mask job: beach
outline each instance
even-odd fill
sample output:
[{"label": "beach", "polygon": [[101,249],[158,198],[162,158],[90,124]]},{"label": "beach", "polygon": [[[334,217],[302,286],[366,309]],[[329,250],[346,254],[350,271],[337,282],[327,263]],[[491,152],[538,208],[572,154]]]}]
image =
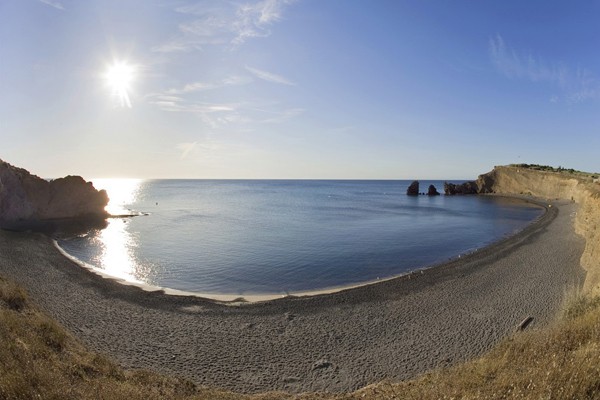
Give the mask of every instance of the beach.
[{"label": "beach", "polygon": [[190,296],[170,296],[159,291],[150,292],[100,277],[63,256],[49,238],[38,234],[0,231],[0,273],[24,286],[41,309],[57,320],[92,349],[105,353],[126,367],[144,368],[187,377],[200,384],[251,393],[270,390],[339,392],[353,390],[384,379],[399,380],[410,378],[433,368],[450,365],[480,355],[509,334],[526,318],[533,318],[528,330],[552,324],[567,292],[583,285],[585,273],[579,266],[585,243],[573,230],[577,204],[563,201],[554,203],[541,218],[516,235],[476,252],[437,266],[401,277],[334,293],[307,297],[285,298],[264,302],[230,305]]}]

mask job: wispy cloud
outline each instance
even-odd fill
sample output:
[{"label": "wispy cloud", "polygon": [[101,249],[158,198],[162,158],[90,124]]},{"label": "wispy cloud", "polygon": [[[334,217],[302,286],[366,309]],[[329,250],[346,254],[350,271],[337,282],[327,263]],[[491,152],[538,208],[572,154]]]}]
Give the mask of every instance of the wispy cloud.
[{"label": "wispy cloud", "polygon": [[563,86],[566,82],[566,68],[561,66],[549,66],[541,60],[534,57],[531,53],[519,54],[513,49],[508,47],[500,35],[497,35],[489,40],[489,45],[490,58],[495,67],[502,73],[508,77],[513,78],[526,78],[534,82],[545,81],[553,82]]},{"label": "wispy cloud", "polygon": [[249,38],[270,36],[270,32],[268,29],[269,25],[281,19],[284,6],[292,3],[292,0],[264,0],[254,4],[246,4],[238,7],[236,14],[237,18],[234,25],[237,36],[231,41],[236,44],[241,44]]},{"label": "wispy cloud", "polygon": [[[574,72],[565,65],[558,63],[549,63],[534,55],[530,52],[520,52],[508,46],[500,35],[490,38],[488,49],[491,62],[499,72],[509,78],[520,79],[526,79],[534,83],[544,82],[555,86],[562,93],[561,97],[568,103],[576,103],[591,99],[600,99],[600,83],[590,71],[578,67]],[[553,95],[549,100],[554,103],[559,101],[559,95]]]},{"label": "wispy cloud", "polygon": [[200,102],[195,102],[179,97],[160,94],[154,94],[147,96],[149,103],[156,105],[164,111],[198,113],[203,114],[210,113],[229,112],[236,111],[239,105],[235,103],[222,103]]},{"label": "wispy cloud", "polygon": [[269,72],[253,68],[245,67],[253,76],[240,74],[228,76],[216,81],[198,81],[185,84],[159,92],[151,93],[145,96],[147,102],[166,112],[190,113],[196,115],[204,124],[212,129],[222,128],[234,124],[240,129],[249,129],[251,125],[280,123],[302,114],[306,110],[296,107],[284,107],[277,101],[255,99],[241,100],[238,95],[235,102],[211,101],[211,97],[217,97],[222,101],[224,92],[217,90],[221,88],[248,85],[259,79],[285,85],[294,85],[294,83],[283,77]]},{"label": "wispy cloud", "polygon": [[63,10],[65,9],[63,5],[60,2],[52,0],[38,0],[42,3],[52,7],[56,9]]},{"label": "wispy cloud", "polygon": [[255,76],[260,79],[266,81],[274,83],[282,84],[287,85],[294,85],[296,84],[287,79],[279,75],[262,70],[246,66],[245,68]]},{"label": "wispy cloud", "polygon": [[268,111],[269,116],[256,122],[272,124],[277,123],[281,123],[285,121],[303,114],[305,110],[301,108],[293,108],[289,109],[285,109],[278,111]]},{"label": "wispy cloud", "polygon": [[228,103],[204,101],[197,101],[191,98],[183,96],[175,96],[170,93],[154,93],[146,96],[146,100],[161,110],[166,112],[187,113],[197,115],[206,126],[215,129],[242,120],[239,113],[240,103]]},{"label": "wispy cloud", "polygon": [[182,94],[215,89],[221,88],[229,86],[235,86],[248,84],[252,82],[252,78],[243,76],[231,76],[221,80],[217,82],[194,82],[186,84],[182,87],[178,88],[173,88],[166,91],[167,94]]},{"label": "wispy cloud", "polygon": [[147,101],[163,111],[168,112],[187,113],[195,115],[208,127],[212,129],[224,128],[228,126],[234,126],[245,129],[249,129],[258,124],[272,124],[281,123],[298,116],[302,114],[305,110],[301,108],[284,108],[277,104],[266,104],[261,107],[251,102],[225,103],[201,101],[197,101],[190,97],[184,96],[188,93],[181,95],[175,95],[168,93],[156,93],[146,96]]},{"label": "wispy cloud", "polygon": [[180,157],[180,159],[184,159],[195,149],[199,142],[195,141],[193,142],[186,142],[177,144],[176,148],[181,152]]},{"label": "wispy cloud", "polygon": [[[169,63],[183,56],[188,64],[190,59],[196,59],[199,64],[196,75],[199,79],[186,80],[146,96],[146,100],[162,111],[194,114],[210,129],[224,128],[242,130],[255,129],[257,124],[275,123],[287,120],[301,114],[304,110],[293,105],[284,106],[278,101],[265,98],[260,92],[242,89],[237,87],[263,81],[281,85],[294,86],[295,82],[282,75],[263,69],[240,65],[238,50],[250,39],[271,36],[271,29],[274,24],[283,20],[286,10],[296,0],[209,0],[190,2],[179,0],[173,10],[177,18],[172,37],[151,49],[161,54],[157,56]],[[232,71],[216,79],[210,69],[219,71],[216,65],[224,67],[222,71]],[[211,62],[204,66],[204,57],[212,57]]]},{"label": "wispy cloud", "polygon": [[174,52],[186,52],[202,49],[206,46],[217,45],[240,46],[250,38],[265,37],[271,35],[270,26],[281,19],[286,6],[294,2],[294,0],[264,0],[252,3],[238,4],[232,2],[216,1],[210,1],[177,7],[174,11],[190,18],[179,23],[176,35],[166,42],[153,47],[152,51],[165,53]]}]

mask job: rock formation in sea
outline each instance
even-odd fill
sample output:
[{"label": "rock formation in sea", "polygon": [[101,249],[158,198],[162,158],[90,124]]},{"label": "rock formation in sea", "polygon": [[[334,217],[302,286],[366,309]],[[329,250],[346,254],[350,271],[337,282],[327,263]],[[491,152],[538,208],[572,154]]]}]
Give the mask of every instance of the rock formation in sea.
[{"label": "rock formation in sea", "polygon": [[13,166],[0,159],[0,227],[13,227],[20,224],[35,223],[42,221],[62,219],[105,219],[108,215],[104,209],[108,202],[107,193],[103,190],[97,191],[91,182],[86,182],[81,176],[69,176],[49,181],[31,174],[27,170]]},{"label": "rock formation in sea", "polygon": [[456,184],[445,182],[444,185],[444,193],[447,195],[456,195],[461,194],[459,195],[470,194],[479,194],[479,189],[476,181],[468,181],[461,184]]},{"label": "rock formation in sea", "polygon": [[407,195],[411,196],[415,196],[419,195],[419,181],[414,180],[409,186],[407,190]]},{"label": "rock formation in sea", "polygon": [[436,196],[441,194],[437,191],[437,189],[434,185],[430,185],[428,189],[427,195],[430,196]]}]

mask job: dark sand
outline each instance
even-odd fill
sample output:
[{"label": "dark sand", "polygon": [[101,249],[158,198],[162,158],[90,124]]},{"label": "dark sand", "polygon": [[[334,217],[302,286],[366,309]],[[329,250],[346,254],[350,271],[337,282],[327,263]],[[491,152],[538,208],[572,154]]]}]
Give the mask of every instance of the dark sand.
[{"label": "dark sand", "polygon": [[63,257],[48,237],[0,231],[0,273],[22,284],[41,308],[65,326],[90,347],[111,356],[127,367],[141,367],[188,377],[201,384],[248,392],[273,390],[302,391],[349,391],[383,379],[402,380],[439,366],[449,365],[481,354],[507,335],[526,317],[534,317],[530,330],[553,322],[567,288],[581,286],[585,275],[578,264],[585,241],[574,233],[573,222],[576,205],[558,202],[538,221],[519,234],[490,247],[446,264],[400,278],[331,294],[304,298],[289,298],[240,306],[228,306],[193,297],[168,296],[158,292],[150,293],[97,276]]}]

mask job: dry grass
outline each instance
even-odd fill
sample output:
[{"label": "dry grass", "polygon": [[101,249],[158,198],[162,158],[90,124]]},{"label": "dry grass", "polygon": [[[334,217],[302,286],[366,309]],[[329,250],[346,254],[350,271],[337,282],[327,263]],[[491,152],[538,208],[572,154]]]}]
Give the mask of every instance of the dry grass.
[{"label": "dry grass", "polygon": [[[88,351],[58,324],[40,312],[28,301],[25,291],[13,283],[0,278],[0,399],[129,399],[238,399],[247,397],[223,391],[199,387],[188,380],[162,376],[148,371],[126,371],[105,357]],[[264,400],[281,398],[277,393],[263,395]]]},{"label": "dry grass", "polygon": [[382,383],[370,386],[355,393],[348,398],[393,399],[600,399],[600,298],[588,298],[579,294],[573,298],[563,312],[562,318],[552,327],[542,330],[521,333],[505,340],[484,357],[452,368],[429,373],[417,379],[396,384]]},{"label": "dry grass", "polygon": [[319,394],[292,395],[281,393],[268,393],[252,396],[242,395],[220,390],[200,387],[187,380],[163,376],[149,371],[126,371],[105,357],[88,351],[59,325],[41,313],[28,302],[26,293],[16,285],[0,278],[0,399],[210,399],[221,400],[246,399],[259,400],[282,399],[534,399],[600,399],[600,298],[589,298],[576,293],[571,296],[572,300],[564,308],[563,316],[555,326],[544,330],[521,333],[504,341],[482,358],[447,369],[431,372],[413,380],[399,383],[381,382],[353,393],[337,395]]}]

